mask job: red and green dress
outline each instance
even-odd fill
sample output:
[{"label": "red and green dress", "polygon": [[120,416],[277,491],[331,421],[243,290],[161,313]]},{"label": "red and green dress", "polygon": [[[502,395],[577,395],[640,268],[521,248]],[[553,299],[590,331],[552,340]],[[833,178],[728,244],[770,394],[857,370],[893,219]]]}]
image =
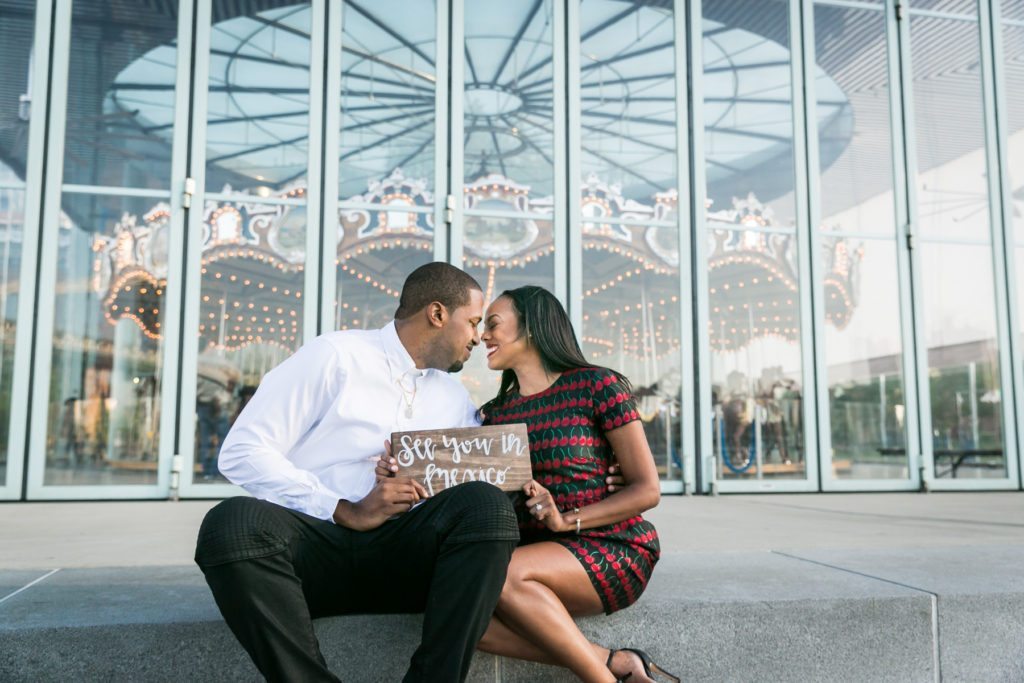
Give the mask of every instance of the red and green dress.
[{"label": "red and green dress", "polygon": [[[585,508],[608,497],[606,477],[614,457],[605,433],[640,418],[633,397],[616,373],[603,368],[582,368],[565,372],[545,391],[527,397],[513,392],[502,402],[493,401],[484,408],[484,424],[527,423],[534,479],[550,491],[558,508],[564,512],[579,506],[586,521]],[[639,515],[610,525],[584,529],[579,533],[553,533],[526,510],[523,499],[516,506],[522,545],[543,541],[556,542],[568,548],[581,562],[602,601],[606,613],[611,613],[634,603],[644,590],[660,554],[660,545],[655,527]]]}]

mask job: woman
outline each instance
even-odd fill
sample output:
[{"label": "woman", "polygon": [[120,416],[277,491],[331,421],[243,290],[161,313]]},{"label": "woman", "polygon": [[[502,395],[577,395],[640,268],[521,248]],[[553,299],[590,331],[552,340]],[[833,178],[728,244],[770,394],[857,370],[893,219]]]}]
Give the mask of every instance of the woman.
[{"label": "woman", "polygon": [[[626,379],[608,369],[592,366],[583,356],[566,312],[554,296],[544,288],[529,286],[505,292],[487,308],[481,340],[486,345],[488,368],[503,371],[498,395],[481,409],[484,424],[527,423],[534,480],[524,486],[525,499],[517,507],[522,541],[514,554],[496,612],[478,648],[494,654],[565,666],[585,681],[650,681],[652,673],[663,673],[644,652],[630,649],[612,650],[590,643],[577,627],[572,617],[617,611],[636,601],[644,589],[660,553],[656,529],[639,515],[660,501],[659,477]],[[628,484],[613,496],[608,496],[605,479],[614,458]]]}]

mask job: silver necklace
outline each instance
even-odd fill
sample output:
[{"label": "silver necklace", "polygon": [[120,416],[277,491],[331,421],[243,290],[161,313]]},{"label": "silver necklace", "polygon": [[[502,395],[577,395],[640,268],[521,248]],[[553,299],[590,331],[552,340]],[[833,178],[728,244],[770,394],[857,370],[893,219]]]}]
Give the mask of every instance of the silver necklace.
[{"label": "silver necklace", "polygon": [[413,403],[416,397],[417,389],[415,379],[413,379],[413,387],[410,391],[404,383],[404,379],[407,373],[403,373],[403,375],[399,378],[396,381],[402,393],[402,398],[405,405],[405,409],[404,413],[406,418],[413,418]]}]

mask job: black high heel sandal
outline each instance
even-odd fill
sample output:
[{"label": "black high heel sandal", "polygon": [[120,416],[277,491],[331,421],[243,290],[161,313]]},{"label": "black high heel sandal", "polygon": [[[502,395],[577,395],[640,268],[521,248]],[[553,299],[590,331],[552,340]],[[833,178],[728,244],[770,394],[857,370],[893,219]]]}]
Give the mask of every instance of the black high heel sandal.
[{"label": "black high heel sandal", "polygon": [[[647,653],[639,649],[631,648],[610,649],[606,665],[611,671],[611,664],[615,653],[621,651],[626,651],[635,654],[641,661],[645,675],[649,678],[653,678],[654,674],[669,678],[674,683],[680,683],[680,678],[672,673],[668,672],[655,663]],[[632,677],[632,672],[617,680],[620,681],[625,681]]]}]

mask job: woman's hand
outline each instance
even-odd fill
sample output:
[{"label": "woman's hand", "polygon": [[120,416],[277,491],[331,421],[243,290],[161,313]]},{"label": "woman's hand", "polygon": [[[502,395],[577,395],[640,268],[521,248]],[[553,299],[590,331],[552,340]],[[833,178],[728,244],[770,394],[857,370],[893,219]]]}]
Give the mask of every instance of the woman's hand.
[{"label": "woman's hand", "polygon": [[385,440],[384,445],[384,452],[378,456],[372,456],[376,463],[375,468],[375,476],[377,483],[384,479],[391,478],[395,476],[398,470],[397,461],[392,457],[391,440]]},{"label": "woman's hand", "polygon": [[536,481],[532,480],[523,486],[523,490],[527,497],[526,506],[532,516],[543,523],[550,530],[554,532],[567,532],[571,527],[557,508],[550,492]]}]

